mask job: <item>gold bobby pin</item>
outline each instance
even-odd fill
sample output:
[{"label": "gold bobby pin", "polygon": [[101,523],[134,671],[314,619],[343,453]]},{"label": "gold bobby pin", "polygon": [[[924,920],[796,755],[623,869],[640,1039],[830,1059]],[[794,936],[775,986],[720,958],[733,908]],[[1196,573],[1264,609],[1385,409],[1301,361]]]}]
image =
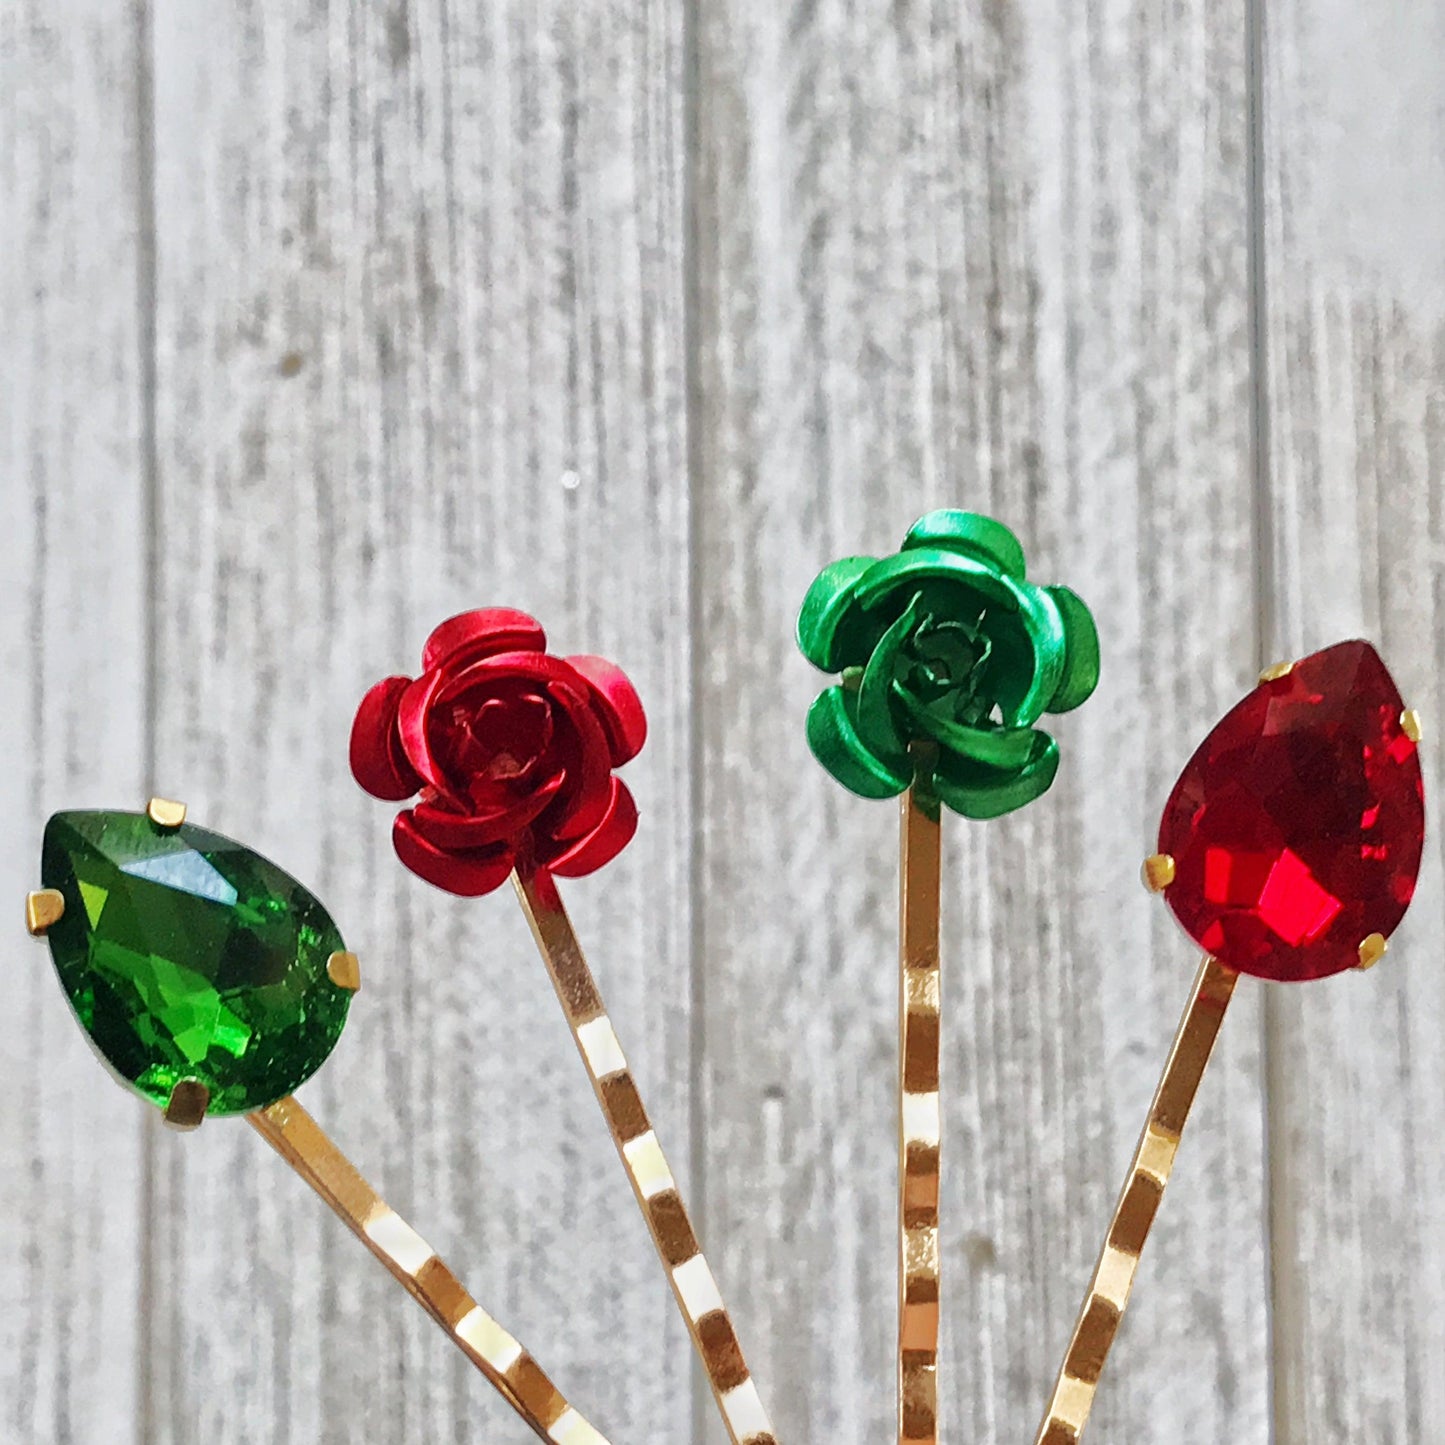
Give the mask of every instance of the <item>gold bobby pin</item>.
[{"label": "gold bobby pin", "polygon": [[1077,1445],[1089,1414],[1104,1365],[1126,1309],[1141,1254],[1164,1193],[1186,1121],[1239,975],[1210,957],[1200,967],[1114,1214],[1035,1445]]},{"label": "gold bobby pin", "polygon": [[1279,983],[1299,982],[1374,966],[1404,915],[1416,886],[1424,834],[1423,786],[1419,763],[1420,719],[1403,701],[1380,657],[1368,642],[1352,641],[1264,670],[1257,686],[1226,715],[1199,746],[1176,783],[1161,820],[1157,850],[1142,866],[1145,885],[1165,899],[1187,934],[1207,955],[1199,970],[1036,1439],[1036,1445],[1076,1445],[1085,1429],[1107,1357],[1119,1330],[1142,1252],[1172,1170],[1181,1135],[1241,972]]},{"label": "gold bobby pin", "polygon": [[1068,711],[1087,700],[1099,680],[1098,636],[1086,605],[1069,589],[1026,582],[1023,548],[1010,530],[990,517],[943,509],[918,519],[895,555],[842,557],[824,569],[812,583],[799,612],[798,641],[805,658],[838,680],[815,699],[807,718],[807,742],[818,761],[844,787],[865,798],[901,797],[899,1191],[897,1363],[898,1445],[937,1445],[940,1294],[940,1155],[942,1142],[940,968],[941,808],[975,820],[993,819],[1029,804],[1050,788],[1060,760],[1056,742],[1036,724],[1043,714]]},{"label": "gold bobby pin", "polygon": [[646,717],[632,684],[615,664],[593,656],[558,657],[548,653],[542,627],[526,613],[492,607],[465,613],[439,624],[423,647],[421,677],[387,677],[370,689],[360,704],[351,735],[351,766],[360,785],[376,797],[415,803],[395,819],[392,836],[400,861],[424,879],[457,896],[480,896],[512,880],[733,1444],[777,1445],[716,1279],[704,1256],[614,1028],[558,892],[554,877],[587,875],[611,861],[634,836],[638,817],[630,792],[613,771],[638,754],[646,736]]},{"label": "gold bobby pin", "polygon": [[513,882],[628,1177],[734,1445],[776,1445],[775,1437],[713,1274],[701,1250],[671,1170],[647,1114],[621,1046],[552,877],[545,869],[522,868],[513,873]]},{"label": "gold bobby pin", "polygon": [[320,1068],[339,1039],[360,982],[359,965],[318,899],[280,869],[241,845],[187,823],[183,804],[153,798],[145,813],[71,812],[56,814],[46,825],[42,853],[42,888],[26,898],[27,928],[47,939],[63,989],[93,1044],[115,1073],[161,1111],[168,1125],[193,1130],[209,1116],[242,1114],[351,1229],[452,1339],[538,1437],[558,1445],[606,1445],[605,1438],[574,1409],[524,1348],[482,1309],[418,1233],[382,1201],[291,1093]]},{"label": "gold bobby pin", "polygon": [[936,763],[936,749],[915,743],[911,751],[921,766],[901,802],[900,856],[899,1299],[897,1360],[900,1440],[908,1445],[937,1439],[936,1385],[940,1310],[939,1196],[940,1192],[940,918],[941,846],[940,807],[926,785]]}]

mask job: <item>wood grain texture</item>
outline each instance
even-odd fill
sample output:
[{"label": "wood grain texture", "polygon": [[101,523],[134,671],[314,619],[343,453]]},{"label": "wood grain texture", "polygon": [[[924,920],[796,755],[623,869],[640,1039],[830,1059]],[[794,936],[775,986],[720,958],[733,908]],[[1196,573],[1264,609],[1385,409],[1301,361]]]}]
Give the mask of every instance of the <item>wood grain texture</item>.
[{"label": "wood grain texture", "polygon": [[[415,665],[428,626],[461,607],[496,601],[536,610],[561,650],[599,650],[629,669],[649,706],[652,739],[628,773],[645,821],[627,854],[565,896],[784,1441],[881,1440],[892,1431],[896,810],[847,797],[807,755],[801,718],[819,685],[791,643],[795,609],[817,568],[843,552],[888,550],[930,505],[976,505],[1017,527],[1036,577],[1073,584],[1095,608],[1107,647],[1099,697],[1057,725],[1064,771],[1048,799],[1001,823],[945,828],[944,1438],[1021,1441],[1035,1428],[1195,962],[1134,878],[1168,786],[1196,740],[1266,660],[1365,630],[1430,723],[1427,780],[1439,778],[1445,600],[1445,137],[1437,98],[1445,21],[1424,7],[1256,0],[1264,126],[1249,164],[1250,9],[1194,0],[952,4],[942,0],[514,0],[369,4],[14,1],[0,8],[0,648],[7,703],[0,717],[18,984],[0,1058],[0,1434],[25,1445],[527,1440],[526,1431],[284,1165],[234,1122],[173,1137],[98,1071],[17,911],[51,808],[137,804],[154,785],[315,885],[362,959],[365,984],[344,1042],[304,1102],[616,1445],[722,1437],[544,973],[510,896],[452,902],[401,872],[388,847],[389,810],[360,796],[343,769],[351,707],[371,680]],[[1184,1144],[1091,1425],[1091,1439],[1427,1445],[1445,1414],[1445,1148],[1435,1121],[1445,1066],[1441,847],[1432,842],[1416,908],[1381,968],[1304,990],[1241,988]]]},{"label": "wood grain texture", "polygon": [[[845,796],[808,757],[801,718],[820,682],[797,657],[789,634],[813,572],[839,554],[894,549],[911,519],[931,506],[960,503],[1007,517],[1024,536],[1035,575],[1076,585],[1095,607],[1108,649],[1099,697],[1059,726],[1065,770],[1047,801],[993,825],[946,829],[944,1259],[947,1320],[941,1396],[945,1435],[983,1440],[1025,1438],[1035,1427],[1192,974],[1190,951],[1135,881],[1166,790],[1196,736],[1252,677],[1255,645],[1249,448],[1244,23],[1229,7],[797,4],[725,0],[702,8],[700,38],[698,618],[707,1197],[743,1336],[757,1339],[784,1439],[879,1439],[891,1429],[895,811]],[[1097,1439],[1265,1440],[1268,1428],[1262,1114],[1257,999],[1241,998],[1185,1148],[1093,1426]]]},{"label": "wood grain texture", "polygon": [[[657,1124],[680,1167],[689,1158],[689,647],[681,349],[680,47],[672,5],[322,6],[240,0],[206,8],[161,3],[155,17],[159,515],[157,772],[199,819],[251,842],[319,890],[362,960],[364,984],[344,1043],[303,1098],[370,1178],[611,1439],[639,1439],[689,1416],[689,1349],[546,977],[510,893],[472,902],[450,899],[404,874],[388,846],[392,810],[363,798],[345,770],[349,718],[365,687],[386,673],[416,669],[428,628],[470,605],[505,604],[534,610],[562,651],[598,650],[625,665],[650,703],[653,743],[629,775],[647,820],[638,841],[606,876],[566,890]],[[151,1142],[156,1229],[146,1355],[154,1441],[495,1441],[531,1438],[381,1271],[246,1129],[220,1124]]]},{"label": "wood grain texture", "polygon": [[22,896],[38,884],[40,835],[47,813],[105,796],[129,801],[145,788],[146,611],[143,386],[136,199],[140,174],[135,31],[129,16],[100,0],[55,8],[38,0],[0,9],[0,543],[0,753],[2,757],[0,864],[8,920],[4,1026],[0,1040],[0,1439],[21,1442],[136,1441],[137,1321],[142,1269],[140,1111],[98,1071],[42,947],[20,930]]},{"label": "wood grain texture", "polygon": [[[1442,687],[1445,441],[1445,122],[1439,103],[1445,20],[1436,7],[1355,7],[1332,0],[1279,0],[1266,11],[1263,168],[1268,422],[1274,653],[1286,657],[1359,633],[1377,639],[1406,696],[1432,722],[1423,755],[1428,790],[1441,778]],[[1384,963],[1368,974],[1270,994],[1269,1016],[1276,1348],[1276,1439],[1283,1445],[1329,1440],[1412,1442],[1434,1439],[1445,1416],[1445,1260],[1445,1138],[1437,1126],[1445,1071],[1445,973],[1441,969],[1442,901],[1440,833],[1435,825],[1416,901]]]}]

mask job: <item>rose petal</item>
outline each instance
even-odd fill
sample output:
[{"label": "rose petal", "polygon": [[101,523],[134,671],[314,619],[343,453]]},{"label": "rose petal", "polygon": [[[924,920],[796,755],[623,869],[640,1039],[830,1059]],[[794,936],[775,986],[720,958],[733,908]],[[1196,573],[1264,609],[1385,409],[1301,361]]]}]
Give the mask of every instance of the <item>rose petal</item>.
[{"label": "rose petal", "polygon": [[629,790],[621,780],[614,777],[611,781],[611,794],[607,811],[601,822],[590,834],[566,850],[552,857],[545,865],[551,872],[568,877],[580,877],[597,870],[616,857],[635,835],[638,823],[637,809]]},{"label": "rose petal", "polygon": [[1025,578],[1025,556],[1020,542],[1007,526],[990,517],[955,509],[931,511],[912,525],[903,544],[904,552],[930,546],[966,552],[1020,581]]},{"label": "rose petal", "polygon": [[800,648],[807,659],[825,672],[836,673],[848,666],[865,664],[871,647],[869,636],[877,630],[856,605],[855,590],[858,583],[877,561],[874,557],[854,556],[841,559],[829,565],[813,581],[803,602],[797,626],[797,636]]},{"label": "rose petal", "polygon": [[990,702],[996,704],[1002,721],[1008,726],[1028,726],[1038,719],[1058,671],[1049,661],[1047,652],[1040,652],[1041,633],[1047,648],[1046,629],[1033,626],[1038,590],[1027,586],[1022,595],[1029,599],[1028,609],[1015,613],[992,612],[982,620],[981,629],[990,642],[990,655],[985,672],[982,689]]},{"label": "rose petal", "polygon": [[985,721],[975,725],[960,723],[938,715],[931,709],[921,705],[905,690],[901,695],[909,711],[910,718],[922,733],[938,742],[946,750],[986,767],[1006,770],[1023,766],[1034,756],[1039,736],[1046,736],[1031,728],[1002,726]]},{"label": "rose petal", "polygon": [[402,692],[399,699],[397,727],[401,745],[411,766],[425,782],[442,794],[460,811],[463,801],[441,767],[432,747],[429,726],[438,694],[444,683],[443,673],[433,670],[413,682]]},{"label": "rose petal", "polygon": [[[925,591],[924,610],[935,612],[937,620],[962,620],[972,622],[987,608],[1016,613],[1021,605],[1021,586],[971,556],[934,546],[921,546],[881,559],[856,584],[856,601],[867,610],[882,606],[889,597],[900,597],[899,608],[921,591]],[[966,604],[968,615],[958,615],[958,606],[946,607],[927,594],[935,583],[948,594],[957,594],[959,603]]]},{"label": "rose petal", "polygon": [[858,737],[875,757],[892,770],[910,771],[907,761],[908,738],[899,733],[894,714],[894,697],[900,657],[919,624],[919,599],[915,597],[876,643],[855,693],[850,692],[851,716]]},{"label": "rose petal", "polygon": [[1036,730],[1030,760],[1021,767],[1007,769],[993,768],[955,754],[943,753],[933,782],[940,799],[961,816],[976,820],[988,820],[1018,809],[1037,799],[1051,786],[1060,763],[1057,743],[1049,735]]},{"label": "rose petal", "polygon": [[561,767],[553,741],[555,730],[553,703],[535,691],[520,692],[515,685],[435,707],[427,722],[430,751],[462,800],[458,810],[474,816],[507,805],[532,792]]},{"label": "rose petal", "polygon": [[490,849],[466,852],[449,852],[435,846],[416,832],[411,811],[398,814],[393,827],[393,844],[398,857],[404,865],[426,881],[448,892],[461,896],[481,896],[499,887],[510,875],[515,861],[513,851],[502,844]]},{"label": "rose petal", "polygon": [[613,767],[622,766],[641,752],[647,734],[647,721],[641,700],[630,680],[620,668],[608,660],[593,655],[574,655],[565,659],[588,684],[595,711],[608,739]]},{"label": "rose petal", "polygon": [[547,654],[527,651],[508,651],[469,662],[458,668],[444,666],[437,671],[443,679],[436,698],[437,703],[452,703],[474,690],[488,696],[492,690],[520,682],[539,689],[554,683],[569,685],[580,692],[575,670],[564,660]]},{"label": "rose petal", "polygon": [[1078,707],[1091,696],[1098,684],[1100,672],[1100,640],[1095,622],[1086,604],[1070,589],[1059,585],[1043,589],[1059,613],[1065,640],[1065,659],[1062,676],[1047,707],[1049,712],[1062,713]]},{"label": "rose petal", "polygon": [[398,726],[399,699],[412,682],[408,677],[395,676],[384,679],[369,690],[361,702],[353,723],[350,739],[350,766],[357,781],[368,794],[389,801],[401,801],[413,796],[421,788],[423,780],[410,765],[401,747]]},{"label": "rose petal", "polygon": [[512,801],[508,806],[460,814],[450,809],[423,802],[416,805],[411,811],[413,829],[419,835],[443,850],[472,850],[496,843],[510,842],[545,810],[563,785],[564,775],[559,772],[528,794]]},{"label": "rose petal", "polygon": [[[426,675],[401,695],[398,730],[407,755],[416,771],[443,794],[456,812],[467,812],[476,772],[464,773],[448,765],[457,762],[445,745],[448,712],[455,706],[479,708],[492,699],[516,701],[520,684],[528,695],[537,695],[590,722],[606,757],[606,741],[594,717],[586,684],[567,662],[540,653],[510,652],[474,662],[453,677],[443,667]],[[538,753],[552,754],[557,746],[544,735],[537,738]],[[539,729],[552,726],[545,710],[539,710]]]},{"label": "rose petal", "polygon": [[826,689],[816,698],[807,715],[806,734],[809,746],[819,763],[843,786],[858,795],[867,798],[896,797],[908,787],[912,775],[905,757],[891,761],[878,757],[859,735],[856,722],[856,695],[840,685]]},{"label": "rose petal", "polygon": [[[996,693],[1006,722],[1018,725],[1031,725],[1048,708],[1064,677],[1066,665],[1067,640],[1064,621],[1056,603],[1046,589],[1026,584],[1020,589],[1021,607],[1017,618],[1004,619],[999,631],[991,633],[998,639],[996,651],[1001,657],[1004,640],[1011,628],[1020,629],[1022,634],[1014,648],[1021,655],[1026,649],[1029,656],[1027,667],[1011,686],[1017,700],[1010,703],[1006,696],[1010,688],[1000,687]],[[992,616],[984,623],[991,629],[996,619]],[[1018,692],[1019,683],[1026,680],[1026,690]]]},{"label": "rose petal", "polygon": [[564,788],[546,814],[538,822],[538,832],[549,838],[565,841],[579,839],[592,831],[603,821],[610,803],[611,752],[606,735],[590,704],[590,693],[585,694],[576,686],[555,685],[549,694],[560,706],[564,725],[573,731],[572,761]]},{"label": "rose petal", "polygon": [[527,614],[513,609],[489,608],[466,612],[447,620],[434,629],[424,646],[422,666],[426,672],[444,663],[449,669],[496,653],[512,651],[544,652],[546,645],[545,634],[539,623]]}]

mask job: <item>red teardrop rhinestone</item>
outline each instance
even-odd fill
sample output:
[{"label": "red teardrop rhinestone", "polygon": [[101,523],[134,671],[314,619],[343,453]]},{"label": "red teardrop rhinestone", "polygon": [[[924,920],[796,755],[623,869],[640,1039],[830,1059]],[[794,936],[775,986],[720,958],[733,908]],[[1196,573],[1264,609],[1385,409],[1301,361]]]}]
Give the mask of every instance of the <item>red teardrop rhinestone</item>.
[{"label": "red teardrop rhinestone", "polygon": [[1159,851],[1173,856],[1176,876],[1164,895],[1183,928],[1205,951],[1235,970],[1283,982],[1324,977],[1359,964],[1359,945],[1375,932],[1387,938],[1400,921],[1414,893],[1424,837],[1423,788],[1417,748],[1404,729],[1402,696],[1374,648],[1364,640],[1340,643],[1300,661],[1283,677],[1264,682],[1230,711],[1201,744],[1174,787],[1160,823]]}]

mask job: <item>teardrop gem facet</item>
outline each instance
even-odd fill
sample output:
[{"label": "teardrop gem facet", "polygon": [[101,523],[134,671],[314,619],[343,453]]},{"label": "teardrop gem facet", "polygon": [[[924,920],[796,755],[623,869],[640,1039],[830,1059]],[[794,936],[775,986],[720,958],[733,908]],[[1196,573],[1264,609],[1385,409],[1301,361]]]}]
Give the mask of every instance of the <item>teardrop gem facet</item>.
[{"label": "teardrop gem facet", "polygon": [[64,914],[45,933],[61,983],[82,1026],[115,1073],[163,1109],[176,1082],[194,1077],[208,1088],[212,1116],[249,1112],[293,1092],[328,1058],[346,1022],[351,994],[328,977],[328,959],[345,948],[335,924],[315,897],[282,870],[238,843],[190,824],[162,829],[144,813],[70,812],[53,815],[45,829],[42,852],[42,884],[64,895]]},{"label": "teardrop gem facet", "polygon": [[1229,712],[1198,748],[1172,791],[1161,822],[1158,851],[1173,857],[1176,873],[1164,896],[1187,933],[1208,953],[1233,969],[1280,981],[1309,980],[1355,967],[1375,934],[1387,939],[1402,919],[1415,890],[1424,837],[1423,787],[1417,746],[1407,730],[1401,693],[1370,643],[1352,640],[1310,655],[1284,674],[1264,681]]}]

